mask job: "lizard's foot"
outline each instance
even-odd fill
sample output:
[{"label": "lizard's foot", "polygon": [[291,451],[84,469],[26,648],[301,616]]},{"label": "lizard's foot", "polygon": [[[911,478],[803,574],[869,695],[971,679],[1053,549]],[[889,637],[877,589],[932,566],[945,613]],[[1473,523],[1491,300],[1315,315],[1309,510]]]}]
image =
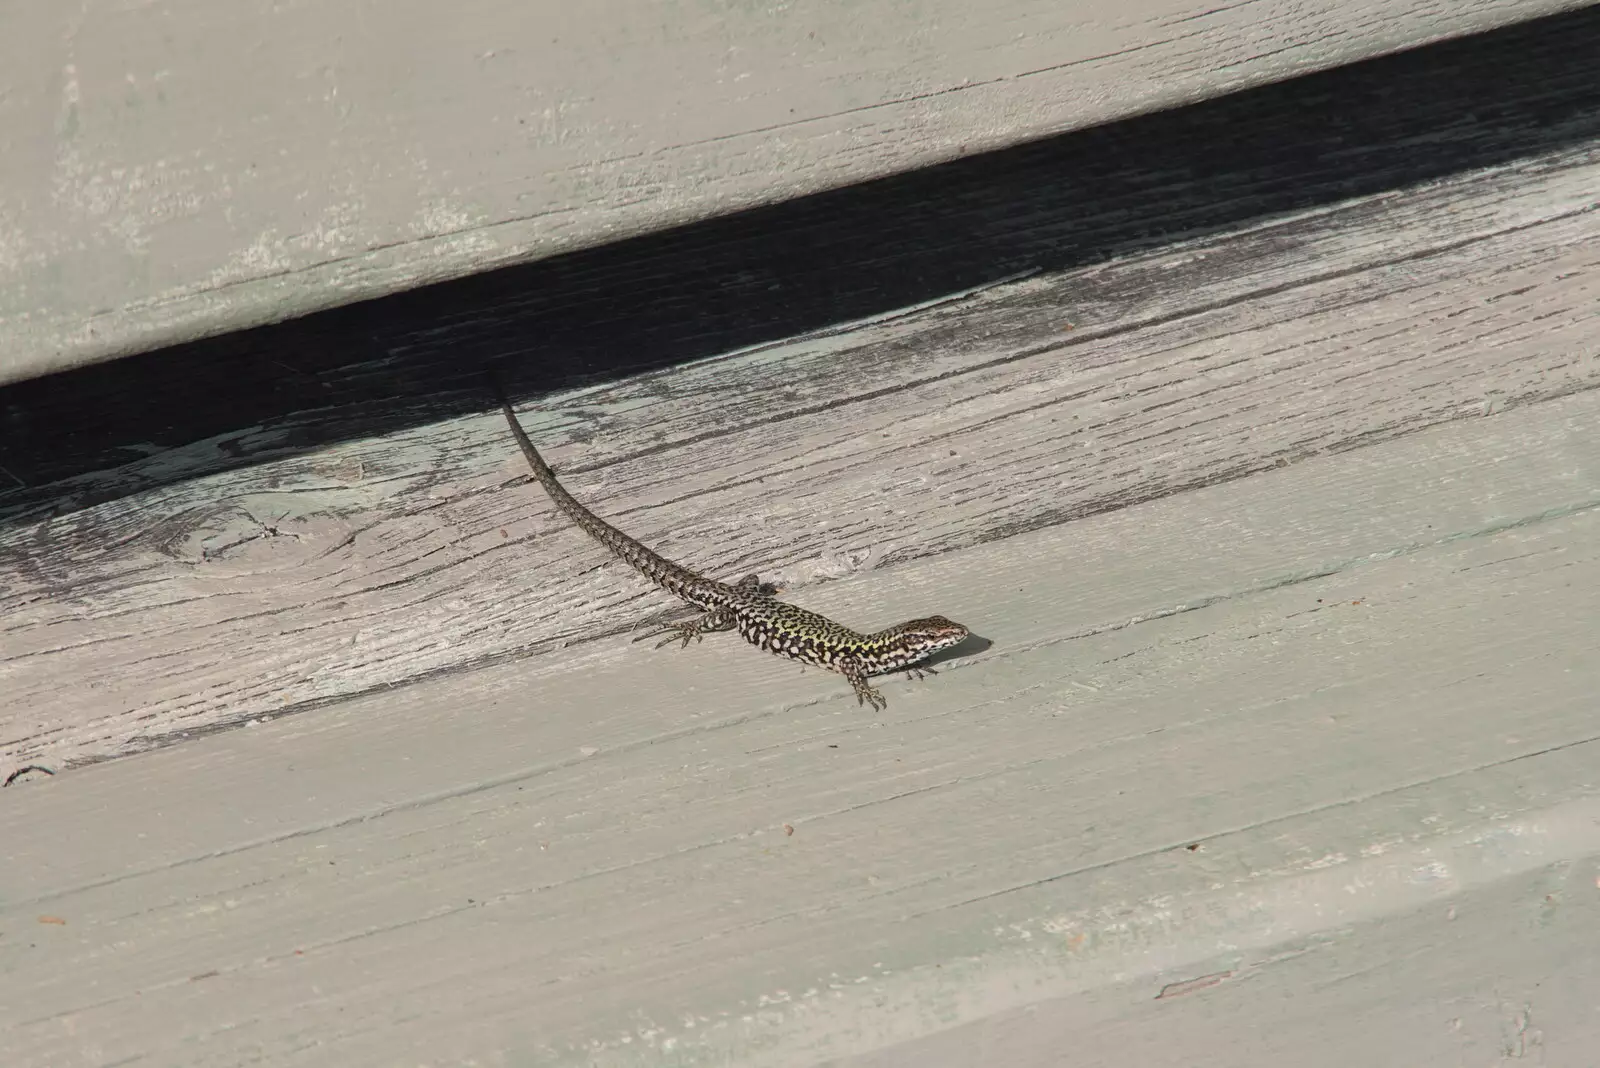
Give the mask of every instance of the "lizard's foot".
[{"label": "lizard's foot", "polygon": [[858,669],[853,667],[843,667],[841,671],[852,686],[854,692],[858,699],[858,706],[868,704],[872,706],[875,711],[883,711],[887,705],[887,700],[882,694],[867,683],[865,675]]},{"label": "lizard's foot", "polygon": [[661,628],[633,638],[634,643],[652,638],[666,635],[654,647],[659,649],[675,641],[681,641],[682,648],[686,648],[692,640],[703,640],[703,630],[699,619],[665,625]]},{"label": "lizard's foot", "polygon": [[678,639],[686,649],[691,640],[700,641],[706,632],[731,630],[736,626],[737,618],[729,609],[702,612],[690,620],[665,624],[657,630],[635,638],[635,642],[648,638],[665,636],[655,647],[660,648]]}]

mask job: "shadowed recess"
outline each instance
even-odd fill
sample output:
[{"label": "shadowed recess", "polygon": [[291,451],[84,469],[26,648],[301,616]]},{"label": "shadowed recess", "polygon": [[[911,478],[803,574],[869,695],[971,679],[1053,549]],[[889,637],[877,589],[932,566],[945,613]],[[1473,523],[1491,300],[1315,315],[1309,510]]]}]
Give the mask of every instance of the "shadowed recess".
[{"label": "shadowed recess", "polygon": [[[500,362],[515,393],[531,396],[616,379],[905,307],[1030,270],[1059,271],[1297,211],[1554,151],[1600,136],[1600,7],[1592,7],[1146,116],[600,247],[0,388],[0,523],[22,522],[111,500],[151,484],[181,480],[489,408],[477,376],[488,361]],[[128,475],[122,466],[214,437],[216,447],[172,454],[157,474]],[[249,437],[262,427],[273,429],[270,451]]]}]

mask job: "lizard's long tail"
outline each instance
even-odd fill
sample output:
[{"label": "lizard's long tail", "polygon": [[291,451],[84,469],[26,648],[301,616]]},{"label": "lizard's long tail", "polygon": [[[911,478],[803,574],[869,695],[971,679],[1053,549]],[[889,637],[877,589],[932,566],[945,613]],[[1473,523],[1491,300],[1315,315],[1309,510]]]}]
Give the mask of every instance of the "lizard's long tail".
[{"label": "lizard's long tail", "polygon": [[525,433],[503,388],[493,374],[487,374],[489,385],[500,403],[507,422],[535,476],[555,503],[572,521],[653,582],[672,593],[702,607],[713,607],[725,599],[727,592],[721,584],[705,578],[661,556],[598,517],[566,491]]}]

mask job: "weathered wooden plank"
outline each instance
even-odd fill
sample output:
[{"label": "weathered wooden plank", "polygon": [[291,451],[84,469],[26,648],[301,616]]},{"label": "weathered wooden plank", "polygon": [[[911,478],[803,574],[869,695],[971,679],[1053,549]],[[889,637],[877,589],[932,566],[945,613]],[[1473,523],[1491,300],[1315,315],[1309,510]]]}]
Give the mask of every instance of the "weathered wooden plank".
[{"label": "weathered wooden plank", "polygon": [[0,111],[0,321],[0,382],[250,325],[775,201],[1580,6],[1580,0],[1460,0],[1444,5],[1385,0],[1262,0],[1242,7],[1177,0],[1062,4],[1039,0],[814,3],[803,8],[759,4],[667,5],[639,0],[532,5],[496,0],[390,3],[380,20],[363,4],[276,5],[163,0],[130,8],[16,4],[0,47],[0,70],[10,72]]},{"label": "weathered wooden plank", "polygon": [[[1600,392],[1590,391],[1436,425],[1411,435],[860,575],[817,591],[832,604],[950,599],[995,645],[921,684],[891,682],[888,711],[866,718],[831,677],[706,645],[654,655],[602,642],[443,678],[60,777],[10,794],[0,810],[0,972],[16,977],[0,1014],[0,1041],[27,1065],[142,1058],[169,1064],[386,1064],[396,1060],[607,1065],[816,1063],[1093,990],[1101,1010],[1129,1012],[1170,985],[1225,971],[1269,982],[1307,955],[1359,953],[1372,926],[1414,910],[1513,908],[1557,922],[1563,894],[1591,893],[1600,837],[1594,788],[1595,584],[1600,565]],[[1417,1048],[1441,1058],[1453,1048],[1449,1017],[1482,1017],[1410,987],[1361,987],[1433,1024]],[[1413,954],[1461,977],[1520,952],[1471,939]],[[1594,927],[1564,923],[1571,946],[1593,953]],[[1585,1023],[1540,1005],[1553,1035]]]},{"label": "weathered wooden plank", "polygon": [[[1595,200],[1600,161],[1588,146],[1411,190],[1290,216],[1090,267],[1028,277],[805,341],[763,348],[545,399],[525,420],[580,497],[662,551],[723,576],[755,571],[781,579],[808,603],[831,581],[1405,434],[1445,420],[1489,414],[1596,386],[1600,370],[1591,342],[1599,289]],[[535,491],[507,485],[519,472],[498,414],[484,412],[167,486],[5,530],[4,754],[13,761],[78,762],[453,671],[603,638],[664,603],[558,519]],[[876,626],[941,605],[842,605],[848,621]]]}]

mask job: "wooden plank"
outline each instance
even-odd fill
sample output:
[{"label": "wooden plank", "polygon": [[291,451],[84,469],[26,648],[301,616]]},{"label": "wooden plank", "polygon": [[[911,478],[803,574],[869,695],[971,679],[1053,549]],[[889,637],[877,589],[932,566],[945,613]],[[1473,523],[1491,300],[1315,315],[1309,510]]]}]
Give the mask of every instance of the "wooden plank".
[{"label": "wooden plank", "polygon": [[1445,5],[1386,0],[1272,0],[1221,6],[1190,0],[1075,3],[1009,0],[978,6],[956,0],[693,7],[633,0],[533,6],[500,0],[389,3],[378,20],[364,4],[273,5],[164,0],[123,9],[20,4],[0,45],[0,143],[0,382],[17,379],[643,233],[1440,40],[1582,6],[1581,0],[1463,0]]},{"label": "wooden plank", "polygon": [[[834,678],[710,644],[651,655],[611,640],[453,675],[13,789],[0,809],[0,973],[12,977],[0,1014],[0,1040],[21,1066],[144,1059],[170,1065],[438,1062],[794,1065],[879,1051],[949,1028],[1076,997],[1075,1012],[1127,1015],[1171,986],[1226,972],[1301,982],[1318,957],[1370,998],[1437,1025],[1412,1041],[1427,1064],[1461,1049],[1449,1017],[1485,1018],[1404,983],[1405,977],[1531,968],[1522,939],[1413,942],[1419,967],[1383,982],[1368,937],[1413,912],[1461,907],[1467,933],[1502,929],[1472,917],[1510,905],[1559,919],[1561,895],[1592,894],[1600,843],[1593,707],[1600,535],[1600,392],[1591,390],[1508,408],[1083,519],[913,560],[817,590],[828,606],[939,604],[971,621],[994,645],[922,683],[889,682],[889,710],[867,717]],[[1583,1033],[1582,1005],[1550,998],[1533,1011],[1552,1037]],[[1582,920],[1564,924],[1569,956],[1539,955],[1562,975],[1600,943]]]},{"label": "wooden plank", "polygon": [[1437,904],[1351,926],[1334,939],[1311,938],[1258,962],[1251,962],[1164,987],[1153,997],[1151,981],[1142,978],[1090,996],[1040,1004],[859,1057],[829,1061],[835,1068],[961,1068],[976,1064],[1003,1064],[1011,1068],[1045,1068],[1062,1063],[1062,1050],[1070,1050],[1073,1064],[1185,1068],[1216,1059],[1239,1065],[1342,1068],[1361,1056],[1386,1064],[1439,1065],[1516,1063],[1585,1063],[1600,1040],[1600,1019],[1593,1010],[1593,993],[1599,984],[1593,935],[1600,905],[1583,865],[1560,864],[1499,883],[1469,900]]},{"label": "wooden plank", "polygon": [[[545,398],[525,421],[580,497],[659,550],[722,576],[755,570],[789,584],[792,596],[868,627],[947,606],[900,596],[841,602],[829,584],[860,572],[900,573],[905,563],[1412,433],[1443,421],[1492,414],[1595,387],[1600,371],[1592,346],[1597,292],[1596,151],[1586,144],[1415,189],[1297,213],[1088,267],[1044,272],[810,338]],[[247,447],[237,433],[151,458],[143,492],[0,531],[5,571],[3,752],[13,763],[74,763],[574,644],[614,652],[627,625],[666,603],[559,519],[535,491],[511,485],[520,472],[498,413],[482,411],[181,482],[160,483],[160,471],[226,448],[260,452],[286,429],[264,427]]]}]

